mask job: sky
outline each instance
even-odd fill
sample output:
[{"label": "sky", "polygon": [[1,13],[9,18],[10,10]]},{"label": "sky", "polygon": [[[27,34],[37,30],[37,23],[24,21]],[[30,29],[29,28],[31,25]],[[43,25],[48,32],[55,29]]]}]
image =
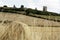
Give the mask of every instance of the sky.
[{"label": "sky", "polygon": [[19,6],[23,5],[28,8],[33,8],[33,9],[37,8],[39,10],[43,10],[43,6],[47,6],[47,11],[56,12],[56,13],[60,13],[60,0],[0,0],[0,6],[6,5],[10,7],[13,7],[14,4],[16,7],[21,7]]}]

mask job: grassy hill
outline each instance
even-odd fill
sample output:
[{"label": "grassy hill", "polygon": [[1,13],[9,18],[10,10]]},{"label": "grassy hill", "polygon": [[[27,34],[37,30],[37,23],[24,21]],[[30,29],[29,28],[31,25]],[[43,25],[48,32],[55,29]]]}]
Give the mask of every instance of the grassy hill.
[{"label": "grassy hill", "polygon": [[54,21],[43,19],[30,16],[28,16],[20,14],[12,13],[8,13],[0,12],[0,20],[9,20],[16,21],[20,21],[24,23],[29,25],[30,26],[36,26],[41,27],[39,26],[43,27],[47,26],[45,27],[51,27],[49,26],[53,27],[56,26],[54,27],[59,27],[60,26],[60,22]]},{"label": "grassy hill", "polygon": [[45,12],[33,9],[27,8],[28,9],[22,8],[12,8],[8,7],[4,6],[6,7],[0,7],[0,40],[60,40],[60,14],[55,13],[51,12],[46,12],[48,11]]},{"label": "grassy hill", "polygon": [[59,39],[60,40],[60,22],[57,22],[43,19],[30,16],[28,16],[20,14],[14,13],[10,13],[0,12],[0,40],[58,40]]},{"label": "grassy hill", "polygon": [[6,7],[0,7],[0,12],[5,12],[10,13],[23,14],[29,16],[35,17],[48,20],[60,22],[60,14],[52,12],[45,11],[35,10],[37,9],[25,8],[18,8]]}]

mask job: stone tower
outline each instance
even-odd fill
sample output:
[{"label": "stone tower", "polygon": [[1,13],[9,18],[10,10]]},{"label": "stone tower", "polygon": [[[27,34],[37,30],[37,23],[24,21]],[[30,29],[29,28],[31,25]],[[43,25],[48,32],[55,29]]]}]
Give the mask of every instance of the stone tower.
[{"label": "stone tower", "polygon": [[43,6],[43,11],[47,11],[47,6]]}]

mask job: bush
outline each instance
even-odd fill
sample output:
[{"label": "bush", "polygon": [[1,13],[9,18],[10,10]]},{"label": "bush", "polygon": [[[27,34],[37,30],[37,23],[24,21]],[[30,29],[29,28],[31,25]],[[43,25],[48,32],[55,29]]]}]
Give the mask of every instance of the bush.
[{"label": "bush", "polygon": [[33,9],[28,9],[25,11],[27,16],[28,15],[29,15],[30,12],[31,14],[32,10]]}]

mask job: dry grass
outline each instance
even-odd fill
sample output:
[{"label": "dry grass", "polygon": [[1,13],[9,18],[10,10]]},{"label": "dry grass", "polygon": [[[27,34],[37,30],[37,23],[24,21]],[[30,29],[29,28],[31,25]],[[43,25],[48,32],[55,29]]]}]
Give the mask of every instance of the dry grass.
[{"label": "dry grass", "polygon": [[60,22],[56,22],[47,20],[36,18],[23,15],[19,14],[15,14],[7,13],[2,13],[1,11],[0,16],[0,20],[6,20],[17,21],[22,22],[30,26],[47,26],[45,27],[51,26],[55,26],[59,27],[60,26]]},{"label": "dry grass", "polygon": [[[57,28],[56,27],[31,27],[26,25],[27,25],[21,22],[17,22],[17,21],[15,21],[8,24],[8,21],[7,24],[4,23],[0,25],[2,27],[2,29],[4,28],[4,30],[0,30],[0,31],[3,31],[0,33],[0,40],[60,40],[60,27],[57,27]],[[3,27],[1,25],[3,25]],[[10,25],[8,26],[8,25]],[[7,25],[8,24],[8,25]],[[5,28],[4,27],[5,27]]]},{"label": "dry grass", "polygon": [[[29,17],[29,16],[25,16],[25,15],[19,15],[19,14],[2,13],[2,12],[0,13],[0,40],[60,40],[60,25],[59,25],[60,23],[57,22],[54,22],[54,21],[48,21],[48,20],[44,20],[44,19],[38,19],[39,18]],[[57,27],[51,27],[51,26],[57,26]],[[43,25],[44,27],[42,27]],[[48,26],[50,26],[49,28]],[[59,26],[59,27],[58,27]]]}]

